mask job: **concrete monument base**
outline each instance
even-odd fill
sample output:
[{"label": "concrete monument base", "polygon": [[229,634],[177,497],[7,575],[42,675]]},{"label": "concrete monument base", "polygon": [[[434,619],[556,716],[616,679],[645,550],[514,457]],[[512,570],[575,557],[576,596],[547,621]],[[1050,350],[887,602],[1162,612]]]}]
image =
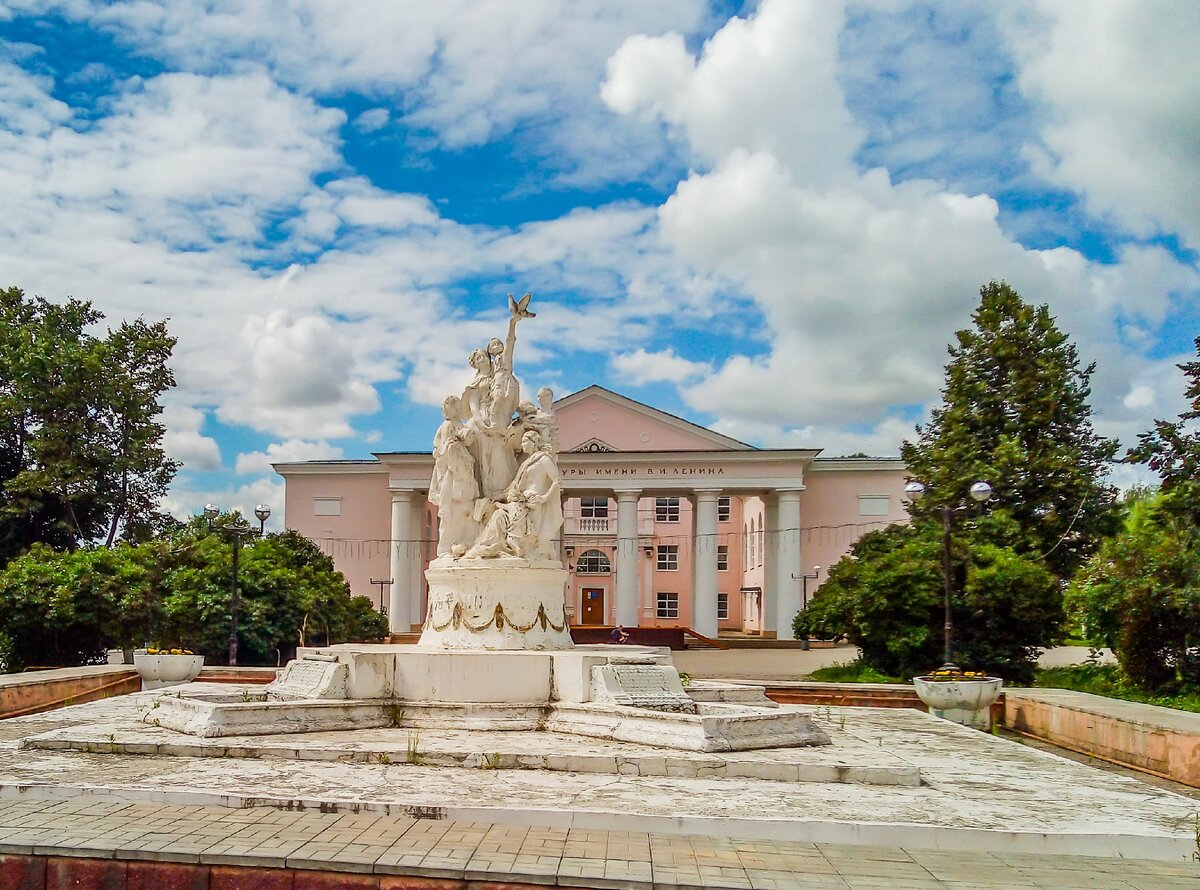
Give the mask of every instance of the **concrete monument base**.
[{"label": "concrete monument base", "polygon": [[439,558],[431,563],[425,574],[429,584],[429,606],[420,641],[422,647],[449,650],[564,650],[573,647],[565,612],[563,590],[568,574],[558,561],[533,562],[515,557],[499,557],[487,559],[459,559]]},{"label": "concrete monument base", "polygon": [[744,689],[704,686],[695,700],[682,685],[667,650],[627,646],[584,646],[555,651],[447,651],[411,646],[344,644],[303,650],[266,689],[234,695],[189,690],[160,697],[153,708],[155,725],[205,738],[332,731],[385,726],[494,731],[549,731],[688,751],[707,752],[829,745],[829,737],[804,713],[782,713],[774,706],[760,706]]}]

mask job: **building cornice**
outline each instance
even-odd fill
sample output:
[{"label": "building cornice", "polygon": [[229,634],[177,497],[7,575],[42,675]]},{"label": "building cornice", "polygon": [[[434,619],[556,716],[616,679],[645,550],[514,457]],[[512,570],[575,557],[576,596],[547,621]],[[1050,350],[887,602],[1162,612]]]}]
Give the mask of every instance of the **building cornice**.
[{"label": "building cornice", "polygon": [[907,467],[902,458],[896,457],[846,458],[816,458],[809,467],[810,472],[839,471],[890,471],[903,470]]},{"label": "building cornice", "polygon": [[272,468],[280,475],[285,477],[302,475],[359,474],[383,474],[387,469],[376,459],[364,459],[362,460],[289,462],[271,463]]}]

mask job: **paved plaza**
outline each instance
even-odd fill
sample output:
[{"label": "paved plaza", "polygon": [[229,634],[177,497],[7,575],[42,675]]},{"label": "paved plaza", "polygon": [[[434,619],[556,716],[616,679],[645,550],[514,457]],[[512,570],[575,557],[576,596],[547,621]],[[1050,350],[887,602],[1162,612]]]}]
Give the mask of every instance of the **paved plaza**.
[{"label": "paved plaza", "polygon": [[1200,887],[1200,865],[1092,857],[933,851],[884,845],[856,846],[625,831],[503,825],[366,814],[350,814],[140,803],[104,797],[67,800],[0,801],[0,854],[62,856],[223,866],[284,867],[381,876],[412,875],[466,881],[500,881],[580,887],[641,888],[839,888],[869,890],[1068,888],[1095,890],[1165,890]]}]

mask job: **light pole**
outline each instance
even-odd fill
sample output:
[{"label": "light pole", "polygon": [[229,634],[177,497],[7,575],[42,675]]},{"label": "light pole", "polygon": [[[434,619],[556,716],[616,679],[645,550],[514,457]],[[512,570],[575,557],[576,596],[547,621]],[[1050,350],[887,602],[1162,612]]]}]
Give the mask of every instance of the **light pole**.
[{"label": "light pole", "polygon": [[[243,536],[255,534],[251,525],[239,516],[225,525],[218,527],[213,524],[221,511],[215,504],[206,504],[203,511],[211,531],[230,534],[232,548],[231,597],[231,628],[229,637],[228,662],[230,666],[237,666],[238,642],[239,587],[238,580],[240,548]],[[259,535],[265,527],[265,522],[271,512],[267,505],[261,504],[255,508],[255,514],[260,522]]]},{"label": "light pole", "polygon": [[[968,511],[969,507],[958,507],[945,506],[938,508],[942,518],[943,533],[942,552],[942,563],[945,619],[944,628],[944,669],[958,670],[953,663],[953,627],[951,605],[953,592],[951,539],[954,516]],[[969,495],[976,503],[983,503],[991,497],[993,492],[991,485],[982,481],[977,481],[970,486]],[[926,485],[913,479],[905,487],[905,494],[912,502],[917,500],[926,492]]]},{"label": "light pole", "polygon": [[[802,611],[806,610],[807,606],[807,582],[818,577],[821,570],[821,565],[814,565],[811,574],[792,574],[792,579],[798,579],[802,581]],[[807,633],[801,643],[802,650],[808,650],[810,645]]]}]

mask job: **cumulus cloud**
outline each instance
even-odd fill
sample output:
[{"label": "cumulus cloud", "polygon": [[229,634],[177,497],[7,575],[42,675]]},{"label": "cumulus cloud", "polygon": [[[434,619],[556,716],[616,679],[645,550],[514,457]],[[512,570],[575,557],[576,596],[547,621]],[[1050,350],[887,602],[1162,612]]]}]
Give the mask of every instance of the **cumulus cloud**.
[{"label": "cumulus cloud", "polygon": [[677,355],[672,348],[652,353],[640,348],[632,352],[617,354],[611,360],[611,366],[620,379],[635,385],[641,385],[658,382],[682,383],[710,373],[712,368],[708,363],[692,361]]},{"label": "cumulus cloud", "polygon": [[592,178],[601,168],[605,175],[631,175],[662,156],[654,131],[607,117],[595,89],[606,59],[628,35],[674,29],[692,32],[706,22],[706,8],[702,0],[578,0],[567,5],[553,0],[525,0],[518,11],[502,0],[448,0],[420,5],[377,0],[356,3],[353,10],[319,0],[230,0],[216,7],[204,0],[117,0],[64,0],[52,3],[17,3],[44,12],[47,5],[61,14],[109,31],[117,40],[178,69],[212,76],[235,67],[264,66],[278,82],[312,94],[337,96],[352,92],[389,102],[402,110],[403,124],[428,134],[433,143],[451,148],[483,144],[518,132],[529,150],[577,178]]},{"label": "cumulus cloud", "polygon": [[183,470],[202,471],[220,470],[222,463],[219,445],[214,439],[199,432],[206,417],[202,411],[184,404],[170,403],[165,408],[160,420],[167,429],[163,439],[163,447],[169,457],[182,463]]},{"label": "cumulus cloud", "polygon": [[240,475],[273,473],[271,464],[275,463],[317,460],[334,460],[343,458],[343,449],[332,445],[323,440],[309,441],[297,439],[288,440],[269,444],[264,451],[245,452],[238,455],[236,461],[236,472]]},{"label": "cumulus cloud", "polygon": [[1029,145],[1029,155],[1042,175],[1083,195],[1089,207],[1143,236],[1160,232],[1177,233],[1194,249],[1200,247],[1200,222],[1195,211],[1200,202],[1200,125],[1200,56],[1194,50],[1200,42],[1200,5],[1187,0],[1147,3],[1130,0],[1068,4],[1038,0],[1022,15],[1003,15],[1009,47],[1018,61],[1020,90],[1046,109],[1039,139]]},{"label": "cumulus cloud", "polygon": [[248,359],[248,381],[242,396],[223,405],[219,413],[223,419],[266,431],[277,430],[291,436],[340,437],[352,434],[346,417],[354,414],[371,413],[380,407],[375,389],[357,377],[355,356],[349,340],[325,318],[309,315],[294,317],[282,309],[265,317],[251,316],[242,331],[242,340]]},{"label": "cumulus cloud", "polygon": [[[662,237],[692,268],[717,275],[752,295],[772,334],[769,352],[732,356],[710,377],[683,387],[689,405],[719,417],[718,427],[736,436],[738,424],[758,425],[762,441],[772,425],[795,437],[815,429],[858,450],[881,451],[880,431],[894,435],[898,428],[885,417],[894,406],[926,406],[937,396],[947,344],[956,329],[968,325],[980,285],[993,278],[1006,278],[1030,301],[1051,303],[1065,329],[1077,337],[1085,361],[1100,357],[1108,367],[1096,387],[1103,411],[1121,408],[1130,380],[1158,362],[1127,348],[1122,325],[1140,319],[1152,332],[1196,279],[1195,270],[1164,251],[1130,247],[1111,265],[1095,264],[1073,249],[1029,250],[1005,231],[992,196],[957,192],[934,180],[894,181],[886,169],[858,169],[855,159],[861,132],[848,113],[835,61],[844,12],[834,4],[798,4],[766,0],[752,17],[732,19],[693,57],[674,36],[630,39],[612,58],[603,95],[616,110],[660,118],[684,137],[703,165],[688,175],[658,212]],[[804,88],[788,92],[789,72]],[[873,431],[848,436],[831,428]],[[1122,414],[1112,410],[1111,426],[1120,426]]]}]

